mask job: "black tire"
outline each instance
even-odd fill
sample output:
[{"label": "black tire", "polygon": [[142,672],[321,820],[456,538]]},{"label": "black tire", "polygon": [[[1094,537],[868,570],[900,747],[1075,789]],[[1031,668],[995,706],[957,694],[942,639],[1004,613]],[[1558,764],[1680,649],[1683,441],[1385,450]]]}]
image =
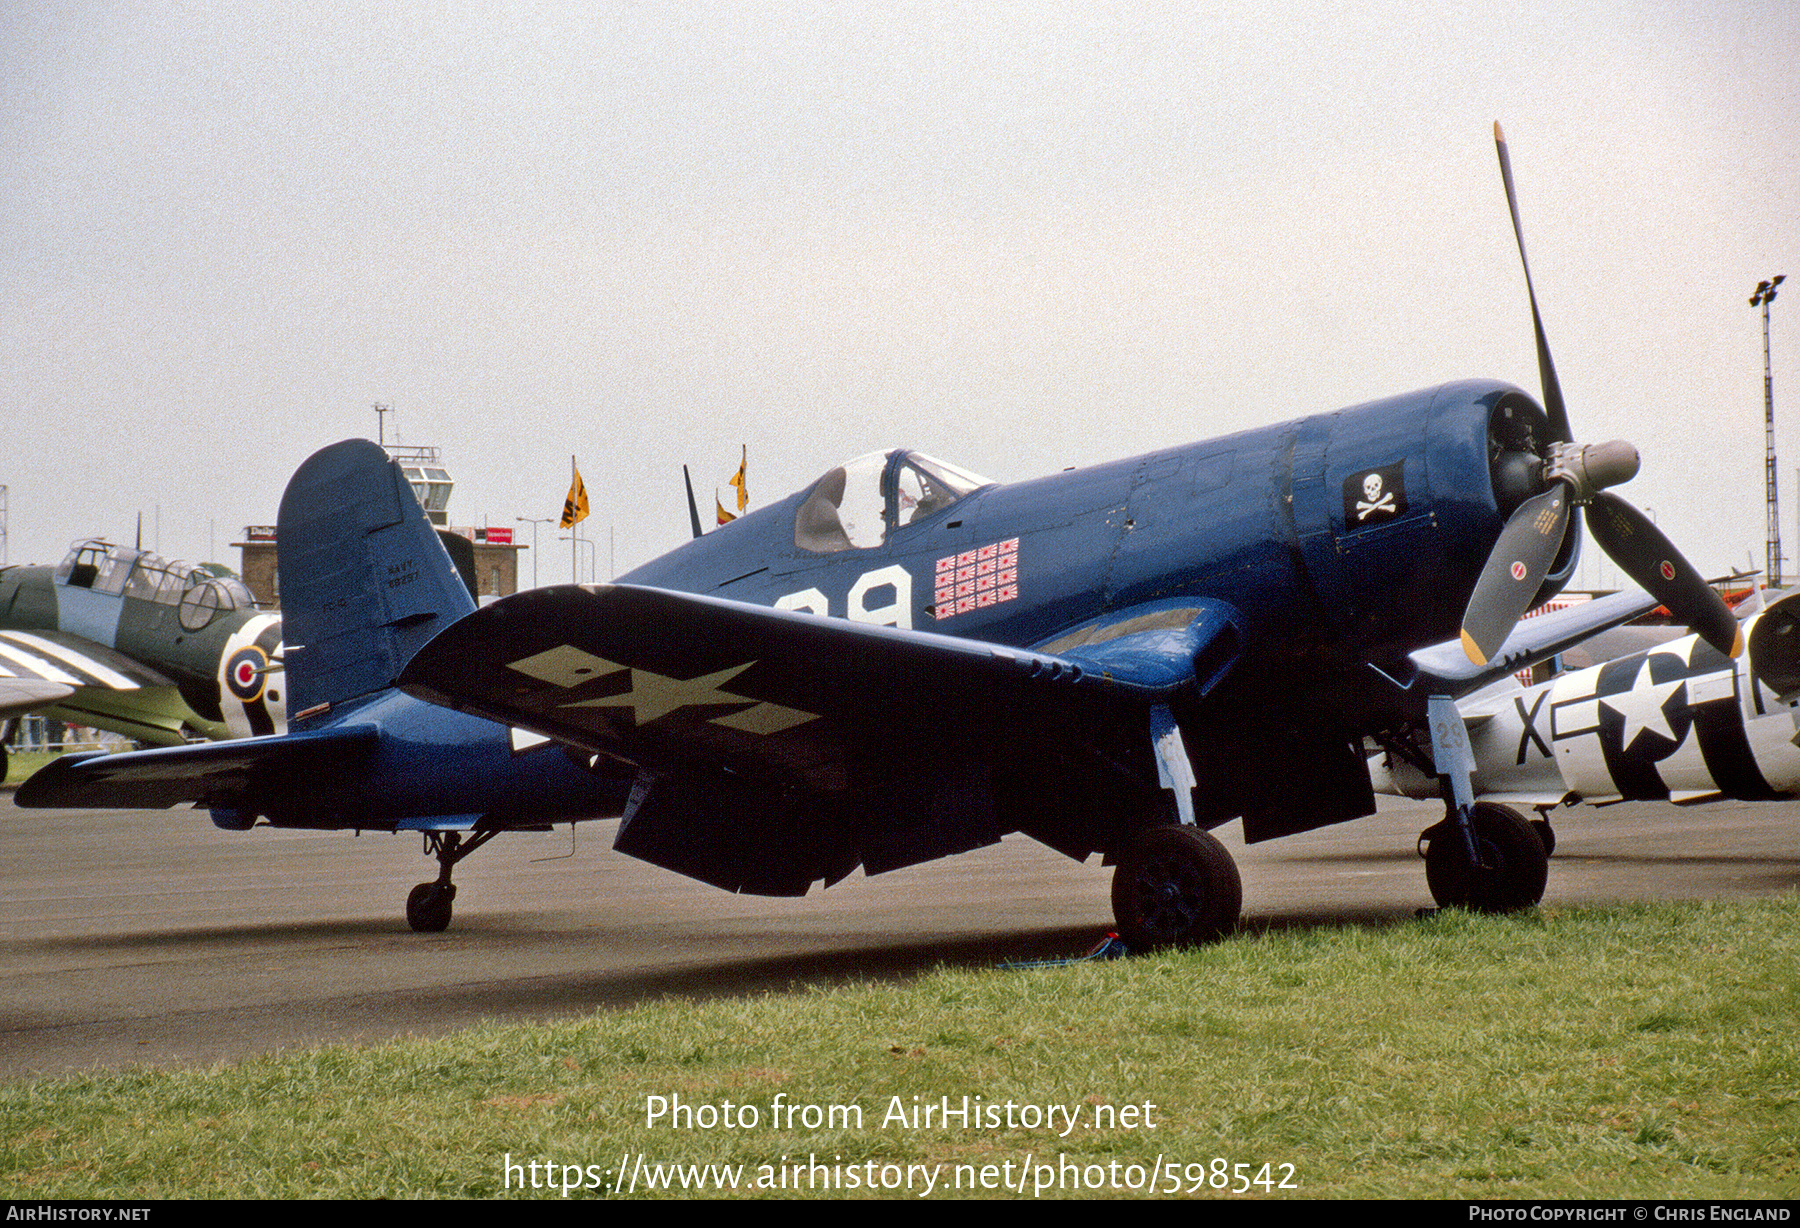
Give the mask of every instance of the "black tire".
[{"label": "black tire", "polygon": [[1537,835],[1544,849],[1546,858],[1554,855],[1556,840],[1554,829],[1547,819],[1539,818],[1530,821],[1531,828]]},{"label": "black tire", "polygon": [[1426,875],[1431,894],[1441,907],[1459,907],[1483,913],[1505,913],[1532,907],[1541,900],[1547,880],[1548,859],[1544,843],[1523,816],[1509,807],[1480,802],[1472,808],[1471,821],[1484,867],[1469,866],[1466,850],[1454,824],[1447,820],[1431,830],[1426,855]]},{"label": "black tire", "polygon": [[1229,932],[1239,918],[1242,897],[1241,882],[1236,865],[1224,847],[1211,834],[1193,827],[1173,825],[1154,827],[1140,834],[1119,858],[1112,884],[1112,903],[1120,935],[1130,947],[1141,950],[1209,942]]},{"label": "black tire", "polygon": [[410,927],[417,932],[428,933],[443,932],[451,922],[455,892],[455,885],[430,882],[418,884],[409,894],[406,906],[407,919]]}]

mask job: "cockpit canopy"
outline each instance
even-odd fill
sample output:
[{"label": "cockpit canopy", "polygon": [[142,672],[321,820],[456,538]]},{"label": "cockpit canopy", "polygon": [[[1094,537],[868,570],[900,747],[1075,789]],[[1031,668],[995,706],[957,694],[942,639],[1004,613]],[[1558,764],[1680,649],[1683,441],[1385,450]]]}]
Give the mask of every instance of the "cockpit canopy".
[{"label": "cockpit canopy", "polygon": [[981,487],[992,485],[991,480],[916,451],[897,449],[866,454],[828,471],[814,486],[795,517],[795,546],[818,554],[880,546],[889,532],[930,518]]},{"label": "cockpit canopy", "polygon": [[55,571],[55,581],[60,584],[180,607],[180,621],[186,630],[197,631],[205,627],[222,610],[254,608],[254,598],[246,586],[236,578],[214,575],[187,561],[168,561],[153,553],[92,539],[76,543]]}]

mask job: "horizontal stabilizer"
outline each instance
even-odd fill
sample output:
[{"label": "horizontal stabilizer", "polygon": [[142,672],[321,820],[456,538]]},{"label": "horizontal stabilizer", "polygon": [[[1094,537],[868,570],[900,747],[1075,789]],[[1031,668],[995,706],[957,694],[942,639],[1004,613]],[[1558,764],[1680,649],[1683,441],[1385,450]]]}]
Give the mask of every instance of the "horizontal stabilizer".
[{"label": "horizontal stabilizer", "polygon": [[108,808],[153,809],[191,803],[214,808],[240,808],[260,794],[302,789],[310,776],[343,770],[348,756],[373,754],[380,732],[371,724],[355,724],[316,731],[112,754],[62,756],[26,780],[17,790],[14,803],[24,808]]}]

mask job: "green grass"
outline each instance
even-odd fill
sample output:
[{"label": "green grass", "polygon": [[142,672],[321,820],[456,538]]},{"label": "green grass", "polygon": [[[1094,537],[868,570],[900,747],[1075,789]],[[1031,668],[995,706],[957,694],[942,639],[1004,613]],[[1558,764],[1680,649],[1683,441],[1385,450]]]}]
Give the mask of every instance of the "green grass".
[{"label": "green grass", "polygon": [[26,752],[15,751],[8,749],[5,783],[16,785],[38,770],[45,766],[58,756],[54,753],[38,751]]},{"label": "green grass", "polygon": [[[610,1180],[621,1159],[746,1165],[746,1181],[809,1155],[840,1165],[941,1165],[939,1197],[963,1167],[1072,1164],[1125,1179],[1164,1156],[1182,1190],[1210,1194],[1216,1162],[1291,1165],[1300,1197],[1765,1198],[1800,1194],[1800,901],[1547,910],[1499,919],[1451,913],[1388,928],[1325,927],[1245,935],[1196,951],[1035,971],[939,971],[906,982],[698,1003],[670,1001],[554,1025],[491,1025],[439,1040],[278,1056],[207,1071],[112,1073],[0,1086],[0,1195],[16,1198],[244,1196],[486,1196],[504,1193],[503,1157],[513,1157],[515,1196],[531,1162],[587,1166],[570,1180]],[[963,1098],[1077,1106],[1082,1122],[1065,1139],[1046,1129],[911,1128],[882,1120],[888,1107]],[[736,1129],[646,1123],[652,1095],[696,1105],[756,1105],[760,1124]],[[862,1125],[772,1125],[769,1107],[779,1093],[790,1104],[861,1107]],[[1094,1127],[1094,1107],[1154,1104],[1154,1128]]]}]

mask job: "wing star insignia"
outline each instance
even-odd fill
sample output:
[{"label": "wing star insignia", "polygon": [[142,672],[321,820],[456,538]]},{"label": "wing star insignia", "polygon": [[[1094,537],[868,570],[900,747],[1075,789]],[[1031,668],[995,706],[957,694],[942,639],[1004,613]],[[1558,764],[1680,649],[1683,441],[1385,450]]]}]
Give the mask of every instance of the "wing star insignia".
[{"label": "wing star insignia", "polygon": [[623,693],[570,702],[563,707],[631,707],[634,725],[641,727],[682,708],[716,705],[754,705],[743,710],[713,718],[710,722],[765,737],[816,719],[818,715],[718,689],[725,683],[754,665],[754,661],[685,680],[614,663],[566,644],[508,664],[509,669],[565,689],[624,670],[629,670],[631,689]]},{"label": "wing star insignia", "polygon": [[565,644],[508,664],[508,668],[545,682],[564,688],[570,688],[592,679],[616,672],[624,667]]}]

